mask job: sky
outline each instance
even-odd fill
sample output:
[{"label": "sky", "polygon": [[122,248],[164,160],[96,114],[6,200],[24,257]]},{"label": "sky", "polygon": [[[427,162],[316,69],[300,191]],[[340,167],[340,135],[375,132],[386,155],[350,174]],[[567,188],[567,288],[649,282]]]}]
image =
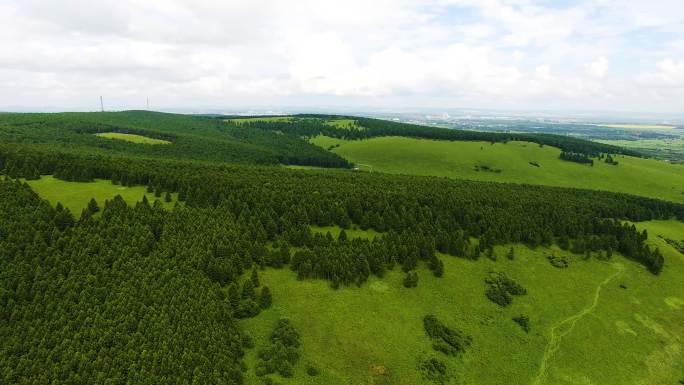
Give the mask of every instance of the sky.
[{"label": "sky", "polygon": [[294,106],[301,108],[484,108],[506,110],[567,110],[684,113],[684,1],[680,0],[318,0],[142,1],[122,0],[0,0],[0,110],[97,110],[101,94],[107,109],[145,109],[148,97],[151,109],[234,109],[244,107]]}]

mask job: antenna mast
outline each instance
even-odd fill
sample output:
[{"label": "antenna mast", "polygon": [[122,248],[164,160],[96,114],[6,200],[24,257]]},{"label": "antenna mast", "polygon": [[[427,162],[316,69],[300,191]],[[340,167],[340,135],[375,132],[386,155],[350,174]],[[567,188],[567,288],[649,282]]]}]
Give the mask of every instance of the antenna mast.
[{"label": "antenna mast", "polygon": [[149,107],[149,97],[147,97],[147,110],[151,109]]}]

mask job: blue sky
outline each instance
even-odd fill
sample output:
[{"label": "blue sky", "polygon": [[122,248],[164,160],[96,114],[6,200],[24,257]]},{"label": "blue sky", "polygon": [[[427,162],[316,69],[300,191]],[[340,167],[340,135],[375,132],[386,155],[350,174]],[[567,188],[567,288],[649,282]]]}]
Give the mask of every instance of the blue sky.
[{"label": "blue sky", "polygon": [[156,108],[233,108],[267,106],[395,108],[433,107],[538,110],[602,110],[683,113],[684,97],[684,3],[680,0],[580,0],[576,1],[490,0],[313,0],[151,1],[0,0],[0,111],[19,106],[27,108],[97,109],[98,96],[103,94],[112,108],[142,108],[148,95]]}]

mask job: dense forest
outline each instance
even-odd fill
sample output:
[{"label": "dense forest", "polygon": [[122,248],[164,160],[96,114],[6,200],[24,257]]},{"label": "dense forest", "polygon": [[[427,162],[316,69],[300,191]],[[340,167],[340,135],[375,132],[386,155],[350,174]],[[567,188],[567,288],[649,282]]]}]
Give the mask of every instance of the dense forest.
[{"label": "dense forest", "polygon": [[[93,123],[77,114],[2,117],[1,137],[11,139],[0,145],[0,230],[0,349],[0,382],[11,384],[55,383],[76,384],[242,384],[244,376],[243,353],[253,345],[240,329],[235,319],[254,316],[270,306],[276,287],[261,287],[257,271],[267,267],[292,269],[300,279],[325,279],[334,288],[344,285],[363,285],[372,274],[381,278],[388,269],[403,269],[411,286],[420,285],[414,271],[423,263],[437,278],[445,274],[442,258],[493,258],[493,246],[520,242],[532,247],[555,244],[578,254],[608,258],[616,251],[658,275],[667,265],[659,251],[646,246],[647,234],[624,222],[676,218],[684,220],[684,205],[629,195],[596,191],[364,173],[341,170],[310,171],[224,162],[195,153],[205,149],[191,132],[224,130],[223,124],[208,118],[190,118],[166,125],[164,118],[149,129],[147,113]],[[172,211],[145,200],[131,207],[119,197],[106,202],[93,202],[80,214],[40,199],[20,178],[36,178],[47,173],[71,182],[104,179],[123,185],[147,185],[152,192],[177,192],[180,203]],[[293,153],[293,159],[314,159],[346,168],[344,159],[319,155],[303,145],[289,146],[308,130],[323,125],[304,123],[258,128],[245,126],[224,126],[238,163],[262,163],[262,157],[251,158],[264,149],[268,155]],[[288,374],[298,358],[298,332],[281,320],[270,338],[272,345],[259,351],[259,372]],[[115,128],[173,141],[187,140],[188,147],[159,155],[134,144],[110,142],[84,133],[111,131]],[[469,348],[470,338],[427,316],[424,325],[437,350],[453,356]],[[503,306],[524,290],[501,274],[489,280],[488,298]],[[372,240],[312,233],[310,225],[370,228],[382,234]],[[259,152],[251,145],[276,135],[287,139],[261,143]],[[383,129],[360,119],[362,132]],[[441,372],[437,361],[428,363],[433,373]],[[228,150],[221,141],[216,155]],[[294,133],[276,134],[291,127]]]},{"label": "dense forest", "polygon": [[[177,158],[257,164],[288,164],[350,168],[350,163],[335,154],[324,150],[305,141],[294,135],[284,134],[255,128],[247,130],[210,118],[142,111],[128,111],[111,113],[11,114],[0,114],[0,143],[15,148],[28,146],[39,149],[52,149],[59,148],[64,151],[103,155],[108,155]],[[169,145],[152,146],[98,137],[94,134],[108,132],[136,134],[171,141]]]}]

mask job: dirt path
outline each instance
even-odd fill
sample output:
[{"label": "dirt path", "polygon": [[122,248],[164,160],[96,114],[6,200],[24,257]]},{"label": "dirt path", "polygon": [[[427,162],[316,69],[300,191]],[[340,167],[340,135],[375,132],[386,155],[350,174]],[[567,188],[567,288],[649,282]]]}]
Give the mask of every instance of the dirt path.
[{"label": "dirt path", "polygon": [[[578,321],[585,316],[591,313],[597,306],[602,288],[607,284],[618,276],[624,271],[624,267],[620,264],[613,264],[619,270],[614,273],[601,282],[595,291],[593,300],[590,306],[586,307],[576,314],[569,317],[563,320],[551,328],[551,337],[545,349],[541,362],[539,370],[531,385],[540,385],[546,377],[549,362],[555,353],[559,350],[563,337],[571,333]],[[559,332],[562,328],[566,329]]]}]

